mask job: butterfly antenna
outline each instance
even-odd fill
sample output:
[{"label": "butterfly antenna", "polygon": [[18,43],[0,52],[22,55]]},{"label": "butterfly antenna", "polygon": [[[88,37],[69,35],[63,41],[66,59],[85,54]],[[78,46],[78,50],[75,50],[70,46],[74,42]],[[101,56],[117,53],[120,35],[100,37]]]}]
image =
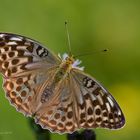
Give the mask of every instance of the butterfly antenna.
[{"label": "butterfly antenna", "polygon": [[104,49],[102,50],[95,51],[93,52],[85,53],[74,56],[75,58],[78,57],[89,55],[90,55],[100,52],[107,52],[108,50],[109,49]]},{"label": "butterfly antenna", "polygon": [[65,25],[67,37],[68,44],[69,52],[69,56],[72,56],[71,45],[70,41],[70,37],[67,24],[67,21],[65,21]]}]

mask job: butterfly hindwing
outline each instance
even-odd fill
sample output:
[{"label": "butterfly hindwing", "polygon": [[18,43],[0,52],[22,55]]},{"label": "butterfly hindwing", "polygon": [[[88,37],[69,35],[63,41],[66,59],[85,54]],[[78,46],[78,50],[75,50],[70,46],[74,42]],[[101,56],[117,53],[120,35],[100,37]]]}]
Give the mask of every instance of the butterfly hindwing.
[{"label": "butterfly hindwing", "polygon": [[[61,133],[71,133],[77,130],[77,125],[75,116],[74,111],[75,107],[73,99],[72,87],[69,85],[71,84],[69,78],[67,79],[65,79],[58,85],[56,87],[53,91],[54,96],[50,99],[50,103],[49,101],[45,103],[39,108],[35,115],[35,117],[36,123],[40,124],[44,129],[48,129],[53,132]],[[46,87],[47,89],[49,88],[47,87]]]}]

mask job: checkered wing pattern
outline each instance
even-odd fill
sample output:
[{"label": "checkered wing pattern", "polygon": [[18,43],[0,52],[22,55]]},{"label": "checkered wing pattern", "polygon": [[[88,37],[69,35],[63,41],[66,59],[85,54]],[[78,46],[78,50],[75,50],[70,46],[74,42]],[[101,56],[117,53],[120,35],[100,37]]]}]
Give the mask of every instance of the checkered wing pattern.
[{"label": "checkered wing pattern", "polygon": [[[86,74],[82,71],[75,67],[70,67],[70,72],[64,72],[66,67],[60,67],[64,62],[39,43],[31,39],[21,36],[13,34],[4,33],[0,33],[0,72],[2,73],[4,82],[3,85],[7,97],[10,102],[17,110],[25,115],[30,116],[34,116],[36,123],[40,124],[43,128],[48,129],[53,132],[61,133],[71,133],[82,128],[90,129],[99,127],[111,129],[117,129],[122,127],[125,123],[125,119],[123,114],[119,106],[115,100],[109,92],[99,83],[92,77]],[[64,66],[70,65],[69,63]]]},{"label": "checkered wing pattern", "polygon": [[99,127],[111,129],[118,129],[122,127],[124,125],[125,121],[124,116],[119,106],[115,100],[110,93],[99,84],[95,79],[79,70],[75,69],[72,69],[68,77],[61,82],[54,90],[50,90],[50,86],[48,89],[47,87],[47,91],[53,92],[54,97],[51,100],[50,104],[46,104],[37,110],[36,115],[35,114],[36,123],[40,124],[42,127],[48,129],[53,132],[64,133],[71,133],[82,128],[90,129]]},{"label": "checkered wing pattern", "polygon": [[19,111],[26,115],[27,115],[31,116],[35,111],[38,105],[39,105],[39,101],[40,93],[42,85],[49,81],[51,76],[53,75],[57,68],[60,64],[60,60],[46,48],[44,47],[39,43],[35,41],[25,37],[13,34],[5,33],[0,33],[0,72],[2,73],[4,82],[3,85],[7,97],[11,104]]},{"label": "checkered wing pattern", "polygon": [[110,93],[99,83],[92,77],[76,69],[72,71],[73,78],[75,83],[74,85],[77,86],[78,91],[75,92],[77,103],[77,125],[78,123],[80,129],[80,127],[87,128],[92,128],[101,127],[111,129],[117,129],[122,127],[125,123],[125,119],[123,114],[118,104]]}]

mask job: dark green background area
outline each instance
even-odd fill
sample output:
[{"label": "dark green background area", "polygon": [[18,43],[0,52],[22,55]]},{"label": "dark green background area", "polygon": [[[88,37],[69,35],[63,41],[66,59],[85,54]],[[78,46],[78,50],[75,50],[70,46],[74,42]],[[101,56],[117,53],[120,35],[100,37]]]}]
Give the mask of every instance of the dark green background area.
[{"label": "dark green background area", "polygon": [[[32,38],[41,42],[51,50],[56,53],[63,53],[68,51],[64,21],[68,19],[68,25],[71,39],[72,53],[76,55],[104,49],[107,48],[110,50],[106,53],[96,53],[92,55],[80,57],[82,61],[82,66],[85,66],[85,71],[93,76],[101,82],[112,94],[121,106],[126,118],[126,125],[122,129],[114,131],[103,129],[96,129],[97,140],[133,140],[131,139],[140,140],[139,130],[140,126],[140,86],[139,88],[140,82],[140,1],[136,0],[0,0],[0,32],[9,32],[26,36]],[[0,82],[1,83],[0,94],[0,140],[17,140],[15,139],[23,140],[27,139],[34,140],[35,138],[34,134],[30,128],[26,117],[16,111],[14,107],[10,106],[9,101],[5,98],[5,94],[2,88],[2,76]],[[60,139],[65,140],[65,135],[51,134],[53,140]],[[8,135],[4,133],[8,131]]]}]

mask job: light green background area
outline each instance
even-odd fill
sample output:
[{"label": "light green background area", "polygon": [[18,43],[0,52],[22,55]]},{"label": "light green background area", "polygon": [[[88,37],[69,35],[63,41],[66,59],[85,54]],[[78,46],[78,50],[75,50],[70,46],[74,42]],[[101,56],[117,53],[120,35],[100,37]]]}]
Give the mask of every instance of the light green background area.
[{"label": "light green background area", "polygon": [[[0,32],[9,32],[24,35],[39,41],[46,45],[55,53],[61,53],[67,52],[68,48],[64,23],[65,20],[68,20],[68,25],[70,34],[72,50],[72,54],[80,54],[100,50],[107,48],[110,50],[106,53],[96,53],[92,55],[80,57],[83,66],[85,66],[85,71],[93,76],[105,86],[112,94],[121,106],[126,118],[126,124],[123,129],[112,131],[104,129],[96,129],[97,140],[139,140],[140,138],[140,86],[140,12],[140,1],[136,0],[58,0],[39,0],[41,1],[33,0],[0,0]],[[0,92],[0,140],[17,140],[15,139],[23,140],[27,139],[34,140],[35,138],[34,134],[30,128],[26,117],[19,113],[11,106],[6,98],[1,85]],[[65,135],[51,134],[53,140],[60,139],[65,140]],[[2,86],[2,77],[0,81]],[[5,134],[6,131],[10,134]]]}]

